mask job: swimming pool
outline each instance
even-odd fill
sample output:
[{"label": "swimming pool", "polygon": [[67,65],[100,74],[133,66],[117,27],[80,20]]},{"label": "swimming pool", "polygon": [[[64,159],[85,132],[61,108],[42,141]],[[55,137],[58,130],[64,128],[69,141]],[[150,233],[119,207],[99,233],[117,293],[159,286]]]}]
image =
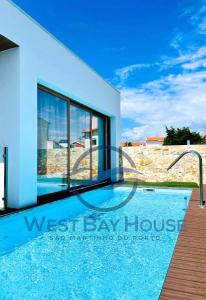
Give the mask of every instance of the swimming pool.
[{"label": "swimming pool", "polygon": [[[138,188],[134,196],[128,204],[118,210],[107,213],[98,212],[85,207],[76,196],[32,209],[4,218],[0,220],[0,263],[1,267],[0,274],[1,287],[0,292],[0,299],[18,300],[27,299],[67,300],[72,299],[128,299],[153,300],[158,299],[169,265],[179,233],[180,226],[185,214],[192,190],[164,189],[150,189]],[[83,196],[87,201],[100,207],[112,207],[125,199],[131,189],[127,187],[114,187],[110,186],[84,193]],[[33,223],[35,219],[38,224],[39,228]]]}]

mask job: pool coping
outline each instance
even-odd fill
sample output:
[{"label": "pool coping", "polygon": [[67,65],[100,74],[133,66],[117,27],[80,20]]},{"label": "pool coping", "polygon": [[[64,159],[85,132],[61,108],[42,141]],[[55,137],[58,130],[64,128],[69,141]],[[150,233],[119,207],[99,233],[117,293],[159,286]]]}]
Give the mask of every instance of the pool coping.
[{"label": "pool coping", "polygon": [[[177,241],[164,283],[161,292],[159,299],[162,300],[193,300],[195,299],[202,300],[206,299],[206,262],[205,258],[206,232],[206,208],[200,208],[199,203],[199,188],[193,188],[187,211],[185,215],[183,226],[184,230],[180,234]],[[204,191],[206,195],[206,185],[204,185]]]},{"label": "pool coping", "polygon": [[[23,207],[19,209],[7,208],[3,210],[0,210],[0,219],[4,217],[24,211],[30,209],[50,203],[63,200],[64,199],[73,196],[78,193],[82,193],[99,188],[106,186],[111,185],[115,187],[132,187],[132,185],[122,181],[117,182],[113,182],[109,181],[108,182],[104,182],[89,186],[82,187],[81,189],[72,191],[68,194],[68,192],[64,193],[62,191],[62,195],[57,198],[55,197],[56,193],[55,192],[53,197],[53,195],[46,195],[49,196],[44,198],[40,197],[37,197],[43,199],[43,200],[38,199],[37,204],[25,207]],[[184,190],[191,190],[194,188],[184,187],[177,187],[157,186],[146,186],[140,185],[138,184],[136,188],[137,189],[163,189]]]},{"label": "pool coping", "polygon": [[65,193],[63,192],[57,197],[56,198],[56,194],[60,194],[58,193],[51,194],[44,196],[46,197],[37,197],[37,204],[24,207],[20,208],[21,209],[6,208],[2,210],[0,210],[0,219],[4,217],[24,211],[41,206],[47,204],[55,202],[64,200],[66,198],[89,191],[106,186],[114,184],[110,181],[106,181],[108,182],[103,182],[92,185],[87,186],[83,186],[77,190],[71,190],[70,192],[66,191]]},{"label": "pool coping", "polygon": [[[137,188],[138,190],[138,188],[145,189],[165,189],[180,190],[192,190],[196,188],[190,187],[177,187],[161,186],[157,186],[153,185],[155,186],[147,185],[149,186],[143,185],[139,185],[138,183]],[[133,187],[131,186],[133,185],[125,183],[121,186],[129,187]],[[112,185],[117,185],[118,187],[118,184],[114,184]]]}]

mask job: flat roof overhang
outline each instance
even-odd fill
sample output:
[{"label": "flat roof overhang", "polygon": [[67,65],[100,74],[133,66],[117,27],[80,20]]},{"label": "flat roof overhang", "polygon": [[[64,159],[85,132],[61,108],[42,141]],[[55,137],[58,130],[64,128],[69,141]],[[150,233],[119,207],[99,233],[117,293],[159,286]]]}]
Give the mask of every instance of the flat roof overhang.
[{"label": "flat roof overhang", "polygon": [[17,47],[19,46],[5,37],[1,35],[0,36],[0,51],[2,51]]}]

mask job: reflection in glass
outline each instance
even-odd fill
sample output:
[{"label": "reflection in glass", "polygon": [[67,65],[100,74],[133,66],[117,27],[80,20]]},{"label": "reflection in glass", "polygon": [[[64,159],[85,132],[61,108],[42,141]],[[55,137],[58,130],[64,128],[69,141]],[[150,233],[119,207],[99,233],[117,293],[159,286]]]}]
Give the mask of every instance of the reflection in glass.
[{"label": "reflection in glass", "polygon": [[73,104],[73,102],[46,90],[42,88],[38,88],[38,195],[42,195],[62,191],[75,186],[87,185],[107,179],[108,173],[105,171],[108,166],[108,152],[105,147],[107,119],[77,104]]},{"label": "reflection in glass", "polygon": [[[91,138],[90,125],[90,112],[87,111],[75,105],[71,105],[70,108],[70,186],[82,185],[86,185],[90,183],[91,175],[90,142]],[[79,162],[76,166],[77,170],[74,169],[76,161],[83,155],[82,159]]]},{"label": "reflection in glass", "polygon": [[60,98],[38,88],[38,195],[46,194],[60,191],[68,188],[68,103]]},{"label": "reflection in glass", "polygon": [[92,156],[92,179],[95,180],[100,181],[105,179],[105,171],[104,173],[105,167],[105,147],[104,149],[105,144],[104,139],[105,135],[104,130],[104,119],[101,117],[93,115],[92,118],[92,149],[93,147]]}]

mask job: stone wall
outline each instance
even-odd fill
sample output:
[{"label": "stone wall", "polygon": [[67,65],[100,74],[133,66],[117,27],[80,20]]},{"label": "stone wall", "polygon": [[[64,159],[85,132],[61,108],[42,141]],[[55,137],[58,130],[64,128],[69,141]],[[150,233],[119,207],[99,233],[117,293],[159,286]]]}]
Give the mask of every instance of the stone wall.
[{"label": "stone wall", "polygon": [[[195,150],[199,152],[202,156],[203,160],[203,180],[206,184],[206,145],[184,145],[180,146],[151,146],[129,147],[123,147],[122,150],[128,154],[134,162],[137,170],[145,174],[143,175],[135,174],[131,172],[124,172],[124,179],[129,179],[136,178],[142,181],[153,182],[171,181],[190,182],[199,182],[198,167],[198,159],[193,155],[189,154],[182,158],[171,170],[167,171],[168,166],[184,151],[189,150]],[[131,168],[130,164],[123,156],[123,167]]]},{"label": "stone wall", "polygon": [[[124,179],[138,179],[142,181],[155,182],[169,181],[192,182],[198,182],[198,161],[196,157],[192,155],[188,155],[184,157],[169,171],[167,171],[167,167],[184,151],[193,149],[199,152],[203,158],[203,177],[205,185],[206,183],[206,145],[196,145],[192,146],[151,146],[129,147],[123,147],[122,150],[128,154],[134,162],[138,171],[144,173],[144,175],[137,174],[130,172],[124,172]],[[39,150],[39,157],[38,164],[39,174],[50,176],[60,176],[67,177],[67,162],[68,156],[67,149],[52,149],[50,150]],[[79,148],[71,149],[71,157],[70,167],[72,169],[75,163],[82,153],[84,153],[85,149]],[[92,175],[96,177],[98,168],[97,164],[98,160],[98,153],[93,151],[93,166]],[[86,170],[72,176],[72,179],[85,179],[89,178],[90,171]],[[88,154],[81,162],[77,168],[90,168],[90,160]],[[123,166],[127,168],[131,168],[130,163],[123,157]]]},{"label": "stone wall", "polygon": [[[63,147],[62,149],[58,149],[38,150],[38,175],[45,175],[49,177],[67,177],[68,169],[68,149]],[[86,179],[90,178],[90,154],[86,152],[89,150],[82,148],[70,148],[70,167],[71,171],[74,171],[74,168],[76,166],[78,170],[81,169],[81,171],[77,173],[73,172],[70,179]],[[92,153],[92,175],[93,177],[97,176],[98,170],[98,152],[96,151]],[[78,158],[82,157],[81,161],[78,164]],[[77,162],[77,167],[76,165]]]},{"label": "stone wall", "polygon": [[67,177],[67,168],[68,162],[67,164],[68,158],[68,153],[66,148],[62,149],[58,149],[38,150],[38,174],[41,175],[46,175],[50,176],[55,175],[58,177],[59,175],[63,175],[63,177]]}]

